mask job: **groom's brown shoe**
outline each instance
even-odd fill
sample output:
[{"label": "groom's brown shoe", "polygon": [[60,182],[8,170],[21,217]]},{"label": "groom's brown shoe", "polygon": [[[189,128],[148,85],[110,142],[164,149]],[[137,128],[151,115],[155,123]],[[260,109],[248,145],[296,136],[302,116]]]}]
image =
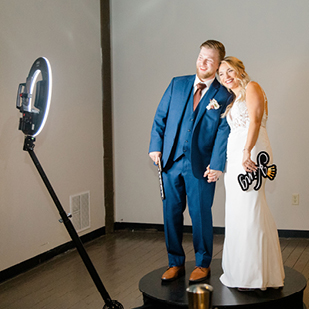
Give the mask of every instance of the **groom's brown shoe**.
[{"label": "groom's brown shoe", "polygon": [[185,267],[183,266],[175,266],[173,267],[169,267],[161,277],[162,281],[172,281],[184,275],[185,273]]},{"label": "groom's brown shoe", "polygon": [[207,268],[199,267],[196,266],[191,275],[189,279],[190,282],[200,282],[204,280],[209,277],[210,273],[210,267]]}]

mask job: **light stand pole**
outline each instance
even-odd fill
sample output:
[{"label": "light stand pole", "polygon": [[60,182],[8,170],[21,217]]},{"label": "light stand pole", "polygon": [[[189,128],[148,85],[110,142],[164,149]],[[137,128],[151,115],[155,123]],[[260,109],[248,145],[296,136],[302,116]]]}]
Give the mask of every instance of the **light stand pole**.
[{"label": "light stand pole", "polygon": [[59,200],[48,179],[34,151],[34,146],[35,138],[30,136],[26,136],[25,138],[23,150],[28,152],[43,181],[46,187],[58,210],[61,217],[61,222],[63,222],[83,261],[91,277],[103,299],[105,302],[103,309],[121,309],[124,307],[117,301],[111,299],[100,278],[82,243],[73,225],[68,216],[64,210]]}]

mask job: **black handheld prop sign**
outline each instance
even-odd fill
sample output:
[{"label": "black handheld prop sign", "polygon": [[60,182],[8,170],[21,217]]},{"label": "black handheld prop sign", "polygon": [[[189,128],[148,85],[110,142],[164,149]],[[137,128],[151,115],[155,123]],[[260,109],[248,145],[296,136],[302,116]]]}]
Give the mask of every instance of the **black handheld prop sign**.
[{"label": "black handheld prop sign", "polygon": [[159,185],[160,191],[160,195],[162,200],[166,199],[165,198],[165,195],[164,190],[162,176],[162,171],[161,160],[159,160],[158,167],[157,165],[158,171]]},{"label": "black handheld prop sign", "polygon": [[256,184],[254,188],[255,191],[259,190],[262,184],[262,177],[271,179],[272,180],[274,179],[277,173],[277,168],[275,164],[273,164],[269,166],[267,166],[268,163],[270,158],[268,153],[264,151],[261,151],[257,156],[257,170],[253,172],[248,172],[245,174],[239,174],[238,177],[238,181],[242,190],[247,191],[249,187],[253,182],[255,180],[256,180]]}]

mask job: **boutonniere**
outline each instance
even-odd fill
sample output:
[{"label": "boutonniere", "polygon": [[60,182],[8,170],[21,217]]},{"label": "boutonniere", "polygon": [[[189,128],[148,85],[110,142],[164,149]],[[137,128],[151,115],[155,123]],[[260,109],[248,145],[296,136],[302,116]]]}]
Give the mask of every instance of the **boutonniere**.
[{"label": "boutonniere", "polygon": [[207,105],[206,109],[207,107],[207,110],[214,109],[218,109],[220,106],[216,100],[217,99],[213,99],[209,101],[211,102]]}]

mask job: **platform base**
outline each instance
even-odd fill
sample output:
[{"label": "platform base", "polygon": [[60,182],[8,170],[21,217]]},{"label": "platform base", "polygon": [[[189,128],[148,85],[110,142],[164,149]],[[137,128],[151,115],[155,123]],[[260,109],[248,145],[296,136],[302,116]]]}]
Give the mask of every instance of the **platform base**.
[{"label": "platform base", "polygon": [[[223,309],[223,308],[230,309],[238,308],[255,309],[301,309],[305,308],[303,302],[303,292],[306,287],[306,280],[304,276],[298,272],[288,267],[285,267],[285,287],[278,289],[274,289],[270,288],[265,291],[260,290],[241,292],[236,289],[228,288],[221,284],[219,278],[222,273],[221,260],[216,259],[211,262],[211,276],[203,282],[211,285],[214,289],[212,303],[212,308]],[[162,282],[161,277],[167,267],[165,267],[155,270],[144,276],[140,281],[139,288],[143,295],[144,304],[140,309],[175,309],[188,308],[188,301],[186,289],[189,285],[189,277],[195,266],[195,262],[186,262],[186,275],[174,281],[167,283]]]}]

